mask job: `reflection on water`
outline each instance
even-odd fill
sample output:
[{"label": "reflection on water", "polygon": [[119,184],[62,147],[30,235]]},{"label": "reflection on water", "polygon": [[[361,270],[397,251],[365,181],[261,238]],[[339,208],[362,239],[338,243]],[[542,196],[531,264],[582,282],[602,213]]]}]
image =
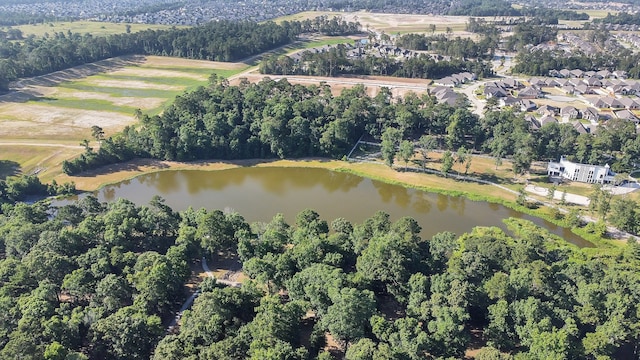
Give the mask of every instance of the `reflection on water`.
[{"label": "reflection on water", "polygon": [[348,174],[320,169],[296,168],[263,168],[250,167],[216,171],[164,171],[146,175],[103,188],[97,195],[100,201],[113,201],[122,196],[140,205],[148,203],[155,194],[164,197],[167,204],[176,210],[183,210],[189,207],[215,209],[234,209],[244,216],[248,222],[270,221],[276,213],[283,213],[288,222],[293,223],[297,213],[307,208],[312,208],[328,221],[342,217],[354,223],[359,223],[370,217],[378,210],[389,213],[393,221],[405,216],[414,217],[423,228],[422,236],[429,237],[441,231],[450,231],[458,234],[469,231],[475,226],[498,226],[504,229],[501,220],[508,217],[517,217],[529,219],[572,242],[581,245],[589,244],[573,234],[567,229],[561,228],[545,221],[522,214],[501,205],[472,201],[462,197],[453,197],[410,189]]}]

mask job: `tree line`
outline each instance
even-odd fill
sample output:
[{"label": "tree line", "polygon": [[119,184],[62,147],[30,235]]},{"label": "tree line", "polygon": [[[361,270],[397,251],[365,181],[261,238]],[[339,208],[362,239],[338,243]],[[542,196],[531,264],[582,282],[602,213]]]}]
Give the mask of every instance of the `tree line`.
[{"label": "tree line", "polygon": [[65,33],[60,32],[44,38],[27,37],[24,41],[18,42],[0,39],[0,91],[8,89],[9,82],[18,78],[45,74],[55,71],[112,57],[129,54],[144,54],[181,57],[194,59],[224,61],[234,61],[258,54],[289,43],[303,32],[316,32],[338,34],[351,34],[359,29],[359,24],[340,21],[335,18],[323,17],[303,22],[257,23],[249,21],[223,21],[211,22],[205,25],[184,29],[153,30],[149,29],[141,32],[103,36],[94,36],[90,34]]},{"label": "tree line", "polygon": [[462,72],[470,72],[482,77],[492,76],[493,72],[490,64],[479,60],[466,60],[459,58],[448,60],[443,59],[437,60],[429,54],[421,54],[407,58],[399,58],[393,55],[381,54],[374,49],[361,49],[362,54],[354,56],[344,44],[339,44],[323,51],[304,51],[295,57],[272,55],[262,60],[259,69],[262,74],[321,76],[336,76],[348,74],[355,75],[385,75],[410,78],[440,78]]},{"label": "tree line", "polygon": [[[429,51],[441,55],[459,58],[488,59],[492,59],[494,51],[498,48],[499,35],[496,31],[492,36],[485,36],[479,41],[475,41],[469,38],[460,38],[462,37],[451,38],[444,34],[433,35],[417,34],[410,33],[399,36],[396,40],[396,46],[403,48],[421,51]],[[474,30],[477,30],[474,26]]]},{"label": "tree line", "polygon": [[97,151],[90,148],[78,158],[63,163],[63,172],[74,175],[103,165],[120,162],[136,157],[148,157],[156,159],[186,161],[201,159],[290,158],[318,156],[342,158],[362,135],[380,141],[385,130],[392,128],[398,131],[397,146],[402,139],[416,142],[422,135],[431,135],[436,139],[435,148],[457,151],[460,147],[492,155],[498,159],[512,157],[519,173],[528,170],[533,160],[557,160],[563,154],[578,162],[597,164],[608,161],[615,171],[629,171],[640,154],[640,141],[631,122],[613,118],[595,134],[580,134],[569,124],[548,124],[534,134],[523,114],[512,109],[489,109],[481,120],[466,107],[441,104],[431,94],[417,95],[411,92],[402,98],[392,98],[389,89],[383,88],[375,97],[368,96],[363,85],[343,90],[339,96],[332,95],[328,84],[306,86],[290,83],[285,79],[277,81],[268,78],[256,84],[243,81],[239,86],[231,86],[226,81],[213,77],[209,85],[178,97],[162,114],[151,116],[141,115],[140,124],[106,139]]},{"label": "tree line", "polygon": [[[600,249],[579,249],[524,220],[506,219],[512,236],[497,228],[478,227],[466,234],[440,233],[427,240],[420,236],[421,228],[413,218],[392,219],[381,211],[358,225],[341,218],[328,222],[312,210],[301,211],[290,225],[280,213],[269,222],[249,224],[239,214],[203,209],[174,212],[157,196],[146,206],[137,206],[123,198],[106,205],[89,196],[49,212],[46,203],[4,205],[0,219],[0,359],[187,359],[191,358],[240,359],[334,359],[336,354],[350,360],[388,358],[392,359],[461,358],[471,345],[481,343],[477,359],[540,359],[631,358],[639,345],[640,247],[634,240],[623,246]],[[212,278],[196,284],[201,291],[190,310],[184,311],[178,331],[167,335],[164,328],[187,296],[185,285],[201,257],[238,258],[249,280],[239,288],[219,286]],[[325,351],[329,332],[341,355]]]}]

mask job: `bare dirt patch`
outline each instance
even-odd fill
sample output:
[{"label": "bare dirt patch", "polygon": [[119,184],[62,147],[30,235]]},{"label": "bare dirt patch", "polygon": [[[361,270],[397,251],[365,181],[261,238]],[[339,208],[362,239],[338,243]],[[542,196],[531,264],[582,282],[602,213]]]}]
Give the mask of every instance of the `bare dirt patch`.
[{"label": "bare dirt patch", "polygon": [[330,86],[334,95],[339,95],[344,88],[351,88],[357,85],[365,85],[368,96],[375,96],[380,90],[380,88],[385,87],[389,88],[394,97],[401,97],[405,95],[409,92],[420,94],[426,93],[431,80],[425,79],[410,79],[393,77],[381,76],[325,77],[266,75],[252,73],[250,74],[245,74],[241,77],[235,78],[229,82],[232,85],[236,85],[244,78],[251,82],[258,82],[267,77],[276,80],[286,78],[288,82],[295,84],[308,85],[325,83]]},{"label": "bare dirt patch", "polygon": [[344,13],[343,17],[348,21],[357,21],[361,23],[364,28],[368,27],[381,31],[399,30],[416,31],[422,31],[426,32],[430,31],[428,26],[432,24],[438,27],[453,27],[456,25],[463,25],[468,22],[468,17],[462,16],[445,16],[423,15],[395,14],[370,13],[365,12]]},{"label": "bare dirt patch", "polygon": [[213,61],[187,59],[170,57],[150,56],[146,56],[145,66],[152,67],[178,67],[198,68],[209,69],[232,70],[237,70],[246,67],[246,64],[240,63],[217,62]]},{"label": "bare dirt patch", "polygon": [[131,67],[122,69],[115,72],[112,74],[119,75],[129,76],[146,77],[153,78],[153,77],[176,78],[187,78],[197,80],[206,80],[207,76],[194,73],[190,73],[185,71],[177,71],[158,69],[142,67]]},{"label": "bare dirt patch", "polygon": [[66,137],[78,130],[72,128],[89,129],[94,125],[100,126],[104,129],[114,131],[134,122],[134,117],[118,113],[103,111],[97,111],[58,107],[27,103],[28,104],[6,104],[0,107],[0,138],[18,138],[21,132],[26,132],[28,137],[57,137],[62,136]]},{"label": "bare dirt patch", "polygon": [[180,91],[184,89],[184,86],[167,85],[148,82],[143,81],[129,80],[107,80],[98,79],[90,81],[94,86],[121,88],[140,89],[172,90]]}]

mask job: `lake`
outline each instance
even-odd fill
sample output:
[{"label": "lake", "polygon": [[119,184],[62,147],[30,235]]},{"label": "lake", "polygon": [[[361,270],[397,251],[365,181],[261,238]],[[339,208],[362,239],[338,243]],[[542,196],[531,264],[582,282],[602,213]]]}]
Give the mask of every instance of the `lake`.
[{"label": "lake", "polygon": [[570,231],[541,219],[527,215],[497,204],[469,200],[463,197],[447,196],[389,184],[351,174],[310,168],[246,167],[219,171],[164,171],[140,176],[117,184],[107,186],[95,193],[99,200],[109,202],[121,198],[126,198],[139,205],[146,205],[154,195],[159,195],[175,210],[184,210],[189,207],[238,211],[248,222],[262,221],[266,222],[271,220],[276,213],[283,213],[288,222],[293,224],[296,214],[307,208],[313,209],[330,223],[334,218],[342,217],[354,223],[361,223],[379,210],[389,213],[393,221],[407,215],[415,218],[421,226],[423,237],[430,237],[439,232],[450,231],[459,234],[470,231],[474,226],[496,226],[506,229],[501,220],[510,217],[528,219],[578,246],[593,246]]}]

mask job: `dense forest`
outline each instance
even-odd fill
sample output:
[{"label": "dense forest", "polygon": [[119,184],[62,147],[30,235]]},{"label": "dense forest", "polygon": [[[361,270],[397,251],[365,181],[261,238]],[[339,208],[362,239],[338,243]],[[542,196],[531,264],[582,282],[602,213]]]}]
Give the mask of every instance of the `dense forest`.
[{"label": "dense forest", "polygon": [[[330,359],[344,355],[346,359],[428,359],[461,358],[468,347],[481,347],[476,359],[577,359],[632,358],[640,341],[639,320],[640,246],[636,243],[605,249],[579,249],[522,220],[505,220],[513,234],[508,235],[498,228],[476,228],[468,234],[439,233],[430,239],[420,238],[420,227],[413,218],[402,218],[392,222],[388,214],[378,212],[360,225],[339,218],[329,223],[312,210],[302,211],[291,226],[278,214],[268,223],[247,224],[239,214],[212,210],[173,211],[158,197],[145,206],[137,206],[123,198],[105,205],[90,196],[51,212],[44,203],[3,205],[0,226],[0,358],[5,359],[235,359]],[[182,317],[177,333],[166,334],[165,329],[188,294],[185,284],[203,256],[213,260],[237,257],[250,279],[239,288],[222,286],[209,279],[199,284],[200,295]],[[337,345],[333,354],[324,350],[329,338]]]},{"label": "dense forest", "polygon": [[435,137],[434,148],[457,150],[462,147],[490,154],[498,159],[511,156],[517,174],[527,170],[534,160],[558,159],[560,155],[573,154],[570,158],[580,162],[597,163],[608,162],[615,171],[628,170],[640,155],[640,140],[633,128],[633,123],[613,118],[595,134],[578,134],[571,124],[550,124],[533,133],[521,114],[511,109],[497,110],[491,106],[481,120],[464,106],[456,107],[437,103],[436,98],[427,94],[421,96],[411,93],[402,98],[392,98],[387,88],[374,97],[368,96],[363,85],[344,90],[339,96],[333,96],[328,85],[308,86],[290,84],[285,78],[279,81],[266,79],[256,84],[246,82],[234,87],[214,76],[209,86],[182,95],[159,116],[141,116],[141,123],[105,140],[97,152],[90,148],[80,157],[63,163],[63,170],[68,174],[74,174],[103,165],[124,161],[137,156],[168,160],[225,159],[322,156],[336,158],[344,157],[362,135],[378,140],[382,139],[383,132],[390,128],[397,132],[395,144],[404,139],[415,141],[424,135]]},{"label": "dense forest", "polygon": [[287,55],[281,56],[273,55],[262,60],[260,64],[260,72],[264,74],[291,75],[334,76],[347,74],[358,75],[388,75],[396,77],[417,78],[440,78],[457,73],[466,72],[474,73],[481,78],[491,76],[493,72],[490,64],[479,60],[465,60],[458,58],[449,60],[439,59],[428,54],[421,54],[405,58],[398,56],[381,54],[380,50],[364,49],[358,49],[363,52],[359,55],[352,55],[344,44],[339,44],[321,52],[311,51],[305,51],[296,55],[296,59]]},{"label": "dense forest", "polygon": [[29,37],[20,42],[0,38],[0,91],[7,89],[9,82],[18,78],[39,75],[107,58],[128,54],[146,54],[218,61],[236,61],[289,43],[302,33],[317,32],[325,34],[339,35],[350,34],[359,31],[359,24],[347,22],[326,16],[300,22],[283,22],[279,25],[272,22],[258,23],[247,21],[219,21],[188,29],[148,30],[134,33],[95,37],[90,34],[56,33],[44,38]]}]

